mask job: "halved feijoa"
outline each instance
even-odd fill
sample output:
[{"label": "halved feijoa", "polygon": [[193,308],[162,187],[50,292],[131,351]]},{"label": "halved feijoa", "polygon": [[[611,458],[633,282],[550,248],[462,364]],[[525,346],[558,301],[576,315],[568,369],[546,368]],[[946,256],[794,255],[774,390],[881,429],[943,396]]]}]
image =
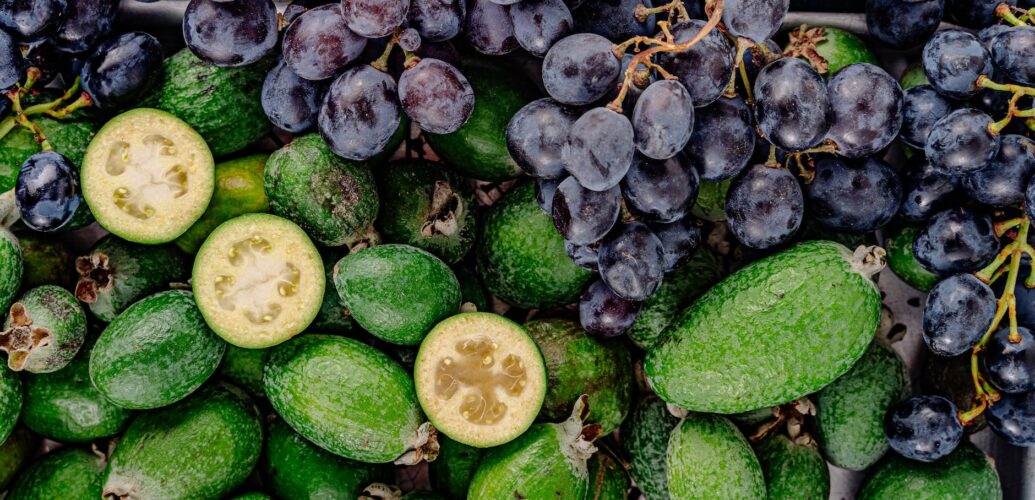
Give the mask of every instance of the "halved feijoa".
[{"label": "halved feijoa", "polygon": [[295,224],[285,219],[267,214],[247,214],[223,223],[206,240],[198,252],[193,267],[192,284],[197,304],[209,326],[229,343],[246,348],[260,348],[276,345],[301,332],[312,322],[321,307],[325,285],[325,275],[320,255],[307,235]]},{"label": "halved feijoa", "polygon": [[478,447],[492,447],[511,441],[529,428],[541,409],[546,392],[546,374],[543,359],[536,344],[522,327],[499,315],[478,312],[459,314],[443,321],[434,327],[421,344],[414,366],[414,378],[421,407],[438,431],[461,443]]},{"label": "halved feijoa", "polygon": [[151,244],[168,242],[182,235],[206,210],[214,189],[214,163],[211,152],[202,137],[183,121],[168,113],[154,109],[138,108],[121,114],[109,121],[92,140],[82,164],[81,178],[85,200],[99,223],[107,230],[129,241]]},{"label": "halved feijoa", "polygon": [[0,333],[0,350],[7,353],[7,365],[11,370],[38,373],[57,372],[69,363],[83,344],[86,333],[86,316],[76,300],[69,292],[55,285],[44,285],[27,291],[10,308]]}]

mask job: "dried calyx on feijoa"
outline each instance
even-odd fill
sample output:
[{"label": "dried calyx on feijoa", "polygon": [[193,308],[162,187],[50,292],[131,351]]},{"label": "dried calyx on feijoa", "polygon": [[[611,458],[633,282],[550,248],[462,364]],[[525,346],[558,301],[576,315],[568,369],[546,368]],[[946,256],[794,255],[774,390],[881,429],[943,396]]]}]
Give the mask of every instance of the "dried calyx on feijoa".
[{"label": "dried calyx on feijoa", "polygon": [[47,373],[59,370],[67,365],[78,352],[84,341],[86,333],[86,316],[73,296],[67,291],[55,285],[44,285],[27,291],[11,306],[0,334],[0,350],[7,353],[7,365],[11,370],[38,373]]}]

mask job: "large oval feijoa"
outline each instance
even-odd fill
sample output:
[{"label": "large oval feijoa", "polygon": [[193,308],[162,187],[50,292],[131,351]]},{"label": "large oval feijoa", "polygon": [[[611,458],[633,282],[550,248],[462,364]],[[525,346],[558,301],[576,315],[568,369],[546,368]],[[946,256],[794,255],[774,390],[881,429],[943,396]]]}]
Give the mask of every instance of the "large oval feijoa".
[{"label": "large oval feijoa", "polygon": [[7,495],[8,500],[80,499],[97,498],[101,496],[102,474],[105,467],[105,459],[103,455],[75,447],[65,447],[48,454],[20,473]]},{"label": "large oval feijoa", "polygon": [[762,469],[751,446],[735,425],[721,415],[703,414],[690,414],[673,430],[669,440],[666,462],[666,476],[670,497],[675,499],[694,498],[737,498],[754,499],[766,497],[766,488]]},{"label": "large oval feijoa", "polygon": [[985,454],[970,443],[964,443],[949,455],[934,463],[926,463],[910,460],[894,454],[876,467],[859,492],[858,500],[998,500],[1004,497],[999,478],[993,463]]}]

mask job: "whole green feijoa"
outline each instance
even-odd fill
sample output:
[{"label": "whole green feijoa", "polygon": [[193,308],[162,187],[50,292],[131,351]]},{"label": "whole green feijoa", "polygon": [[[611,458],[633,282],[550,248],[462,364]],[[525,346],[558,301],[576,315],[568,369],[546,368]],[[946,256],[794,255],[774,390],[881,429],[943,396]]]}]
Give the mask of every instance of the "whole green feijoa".
[{"label": "whole green feijoa", "polygon": [[755,444],[754,448],[764,474],[768,500],[824,500],[829,497],[830,487],[829,471],[826,463],[814,444],[798,444],[782,434],[773,434]]},{"label": "whole green feijoa", "polygon": [[826,241],[807,241],[741,268],[703,294],[669,325],[661,342],[647,352],[644,370],[654,391],[665,401],[689,410],[722,413],[734,413],[785,403],[819,390],[849,370],[865,351],[877,328],[881,313],[881,295],[870,277],[882,269],[884,251],[877,247],[859,247],[854,254],[840,244]]},{"label": "whole green feijoa", "polygon": [[462,68],[476,95],[474,109],[468,121],[458,130],[449,134],[423,134],[433,150],[445,161],[464,176],[489,181],[503,180],[516,177],[522,172],[510,155],[506,145],[505,130],[510,119],[520,108],[537,97],[530,82],[510,68],[489,58],[465,58]]},{"label": "whole green feijoa", "polygon": [[355,330],[355,323],[342,302],[337,290],[332,284],[334,279],[334,266],[348,252],[342,252],[337,249],[324,248],[320,249],[320,253],[325,272],[325,282],[331,286],[325,286],[324,295],[319,312],[309,327],[311,330],[330,333],[346,333]]},{"label": "whole green feijoa", "polygon": [[889,448],[884,433],[884,418],[889,406],[910,395],[910,385],[904,362],[892,348],[880,340],[874,340],[865,353],[851,369],[812,397],[816,407],[815,428],[820,448],[827,460],[835,466],[851,470],[864,470],[878,461]]},{"label": "whole green feijoa", "polygon": [[99,241],[88,255],[77,258],[75,264],[80,277],[74,294],[95,317],[105,322],[110,322],[129,305],[151,294],[168,287],[171,282],[185,280],[189,270],[189,264],[181,252],[171,245],[142,245],[128,242],[112,235]]},{"label": "whole green feijoa", "polygon": [[243,390],[227,383],[215,383],[207,386],[177,404],[161,410],[138,414],[123,434],[110,458],[104,478],[103,498],[218,498],[235,489],[249,476],[259,459],[263,443],[263,431],[258,409]]},{"label": "whole green feijoa", "polygon": [[403,345],[418,345],[431,328],[440,321],[458,312],[460,304],[459,284],[451,269],[441,260],[428,252],[411,246],[398,244],[384,244],[349,254],[336,264],[334,272],[334,284],[342,301],[352,318],[369,333],[388,342]]},{"label": "whole green feijoa", "polygon": [[952,453],[936,462],[927,463],[906,459],[896,454],[891,454],[875,468],[859,492],[858,500],[998,500],[1004,497],[999,478],[991,459],[969,442],[964,442]]},{"label": "whole green feijoa", "polygon": [[473,193],[466,180],[443,164],[417,159],[395,161],[378,173],[381,204],[378,220],[378,226],[385,241],[410,245],[428,251],[450,264],[457,262],[465,256],[473,245],[476,232],[476,204]]},{"label": "whole green feijoa", "polygon": [[694,205],[691,209],[691,213],[695,216],[702,219],[714,222],[722,221],[726,220],[725,208],[726,194],[733,180],[711,181],[701,179],[697,199]]},{"label": "whole green feijoa", "polygon": [[92,350],[89,362],[89,374],[94,385],[111,402],[121,407],[131,409],[150,409],[166,406],[182,399],[196,390],[216,371],[224,354],[226,343],[209,328],[197,307],[190,291],[172,290],[150,296],[130,306],[105,328]]},{"label": "whole green feijoa", "polygon": [[673,429],[680,423],[680,419],[670,413],[665,402],[655,396],[647,396],[638,403],[622,426],[621,435],[623,444],[629,455],[629,472],[638,487],[648,500],[661,500],[669,498],[665,467],[669,439]]},{"label": "whole green feijoa", "polygon": [[76,271],[74,265],[75,257],[66,243],[46,234],[27,231],[17,235],[22,249],[23,263],[22,288],[27,289],[43,285],[55,285],[71,290],[75,284]]},{"label": "whole green feijoa", "polygon": [[16,236],[4,227],[0,227],[0,311],[6,311],[20,288],[23,274],[23,257],[19,241]]},{"label": "whole green feijoa", "polygon": [[616,460],[606,453],[598,452],[588,461],[589,481],[589,489],[586,498],[590,500],[626,500],[631,486],[628,476]]},{"label": "whole green feijoa", "polygon": [[183,251],[189,254],[195,254],[208,235],[222,223],[233,218],[247,213],[264,212],[268,211],[269,205],[265,192],[263,175],[268,155],[257,154],[220,163],[215,166],[215,188],[210,202],[204,214],[184,233],[175,240],[175,244]]},{"label": "whole green feijoa", "polygon": [[83,344],[86,334],[86,316],[73,295],[57,285],[45,285],[28,290],[12,304],[4,322],[3,330],[0,334],[0,349],[7,352],[9,368],[16,371],[25,371],[33,373],[45,373],[54,372],[66,366],[75,356]]},{"label": "whole green feijoa", "polygon": [[21,378],[19,373],[8,369],[7,367],[0,365],[0,441],[7,439],[18,422],[23,403],[23,391]]},{"label": "whole green feijoa", "polygon": [[905,225],[889,229],[885,234],[885,247],[887,251],[887,262],[892,271],[905,282],[914,288],[921,291],[929,291],[940,280],[937,276],[926,269],[917,261],[913,253],[913,241],[919,229],[915,227]]},{"label": "whole green feijoa", "polygon": [[7,495],[8,500],[91,499],[101,498],[102,488],[102,477],[105,467],[105,456],[101,453],[97,453],[74,447],[66,447],[51,452],[23,471],[13,483]]},{"label": "whole green feijoa", "polygon": [[546,395],[540,417],[546,420],[559,420],[569,413],[572,406],[581,394],[588,396],[590,410],[586,423],[600,423],[602,435],[610,434],[622,423],[628,413],[632,398],[633,380],[631,356],[627,347],[618,340],[599,340],[590,336],[573,320],[556,318],[529,321],[524,326],[539,348],[546,365],[548,378]]},{"label": "whole green feijoa", "polygon": [[259,398],[265,398],[263,382],[263,369],[269,349],[249,349],[227,344],[225,353],[217,371],[218,375],[227,380],[248,391],[253,396]]},{"label": "whole green feijoa", "polygon": [[665,468],[670,498],[766,498],[766,487],[762,469],[749,443],[735,426],[722,415],[691,413],[672,432],[669,440]]},{"label": "whole green feijoa", "polygon": [[373,175],[366,164],[345,160],[332,153],[317,133],[297,137],[290,143],[270,155],[264,171],[264,187],[273,213],[291,220],[303,228],[308,235],[320,244],[327,246],[351,245],[370,237],[373,223],[378,214],[379,198]]},{"label": "whole green feijoa", "polygon": [[917,62],[908,66],[900,78],[900,84],[903,90],[922,85],[928,85],[930,83],[923,69],[922,63]]},{"label": "whole green feijoa", "polygon": [[474,306],[477,311],[491,311],[491,298],[483,283],[479,274],[474,271],[468,266],[462,264],[453,267],[453,270],[459,282],[462,304],[470,304]]},{"label": "whole green feijoa", "polygon": [[462,499],[466,498],[471,479],[484,453],[484,449],[472,447],[456,441],[440,433],[438,437],[439,447],[439,454],[437,459],[429,464],[429,474],[434,490],[446,494],[451,498]]},{"label": "whole green feijoa", "polygon": [[875,56],[860,38],[848,31],[832,27],[802,25],[801,27],[790,32],[790,40],[783,53],[795,57],[799,57],[807,61],[820,74],[828,77],[835,74],[842,68],[851,64],[859,63],[880,64]]},{"label": "whole green feijoa", "polygon": [[536,200],[534,183],[525,182],[503,195],[491,209],[482,224],[480,241],[477,251],[478,266],[487,289],[494,295],[515,306],[525,308],[547,308],[575,302],[593,276],[592,272],[573,263],[564,248],[564,240],[554,227],[551,217],[540,208]]},{"label": "whole green feijoa", "polygon": [[0,445],[0,491],[5,491],[17,476],[22,467],[28,464],[36,453],[40,439],[25,426],[17,426],[6,439]]},{"label": "whole green feijoa", "polygon": [[264,385],[267,396],[276,412],[293,429],[308,440],[337,455],[363,462],[384,463],[398,459],[414,464],[423,458],[435,459],[425,453],[434,448],[430,429],[424,422],[410,374],[389,357],[371,346],[349,338],[328,335],[306,334],[294,338],[272,349],[264,368]]},{"label": "whole green feijoa", "polygon": [[260,469],[265,483],[279,498],[312,498],[354,500],[366,485],[373,481],[386,478],[390,472],[376,465],[355,462],[335,455],[311,443],[298,434],[280,419],[274,419],[270,423]]}]

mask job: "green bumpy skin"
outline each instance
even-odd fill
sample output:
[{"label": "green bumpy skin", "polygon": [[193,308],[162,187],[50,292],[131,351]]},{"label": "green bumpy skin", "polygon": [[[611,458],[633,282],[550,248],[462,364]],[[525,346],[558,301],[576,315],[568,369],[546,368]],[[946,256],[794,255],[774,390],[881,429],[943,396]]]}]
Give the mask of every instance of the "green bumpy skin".
[{"label": "green bumpy skin", "polygon": [[[34,115],[31,120],[39,126],[55,151],[63,155],[76,166],[81,166],[87,147],[99,128],[95,123],[82,119],[58,120],[42,115]],[[41,151],[40,143],[36,139],[34,133],[23,127],[17,126],[0,139],[0,194],[14,188],[22,164],[31,156]]]},{"label": "green bumpy skin", "polygon": [[591,337],[574,321],[563,319],[544,319],[527,322],[524,327],[537,345],[545,362],[547,374],[547,390],[540,417],[549,421],[561,420],[569,414],[574,403],[583,394],[588,396],[590,412],[585,422],[601,424],[601,435],[609,434],[619,427],[628,413],[632,397],[632,385],[631,356],[627,347],[619,341],[602,341]]},{"label": "green bumpy skin", "polygon": [[815,448],[796,444],[783,434],[773,434],[759,442],[755,446],[756,455],[762,468],[769,500],[827,500],[830,492],[830,480],[827,465],[820,453]]},{"label": "green bumpy skin", "polygon": [[766,486],[760,464],[748,442],[734,424],[720,415],[704,414],[690,414],[672,431],[668,444],[665,470],[670,496],[676,499],[696,498],[709,499],[731,498],[757,499],[766,497]]},{"label": "green bumpy skin", "polygon": [[334,284],[342,302],[356,323],[373,335],[391,344],[418,346],[426,334],[440,321],[457,313],[461,303],[459,284],[451,269],[441,260],[428,252],[411,246],[398,244],[384,244],[349,254],[338,262],[334,271]]},{"label": "green bumpy skin", "polygon": [[101,498],[102,486],[102,477],[105,467],[104,455],[73,447],[66,447],[54,451],[43,457],[20,474],[8,493],[7,500],[49,500],[53,499],[84,500]]},{"label": "green bumpy skin", "polygon": [[691,213],[696,217],[713,222],[726,221],[725,206],[727,192],[733,180],[711,181],[701,179],[699,187],[698,196],[694,205],[691,209]]},{"label": "green bumpy skin", "polygon": [[542,210],[536,201],[534,183],[524,182],[502,196],[490,210],[482,225],[477,260],[486,288],[494,295],[512,305],[527,309],[555,307],[576,301],[584,288],[594,276],[592,272],[574,264],[566,252],[563,238],[554,227],[551,217]]},{"label": "green bumpy skin", "polygon": [[370,231],[379,209],[379,198],[373,175],[366,164],[350,162],[335,155],[328,148],[320,136],[316,133],[297,137],[289,144],[271,154],[264,169],[264,187],[273,213],[291,220],[303,228],[307,234],[319,243],[326,246],[339,246],[352,243]]},{"label": "green bumpy skin", "polygon": [[[347,333],[355,330],[355,323],[342,302],[337,291],[334,286],[325,286],[325,291],[321,307],[316,317],[309,327],[309,330],[332,333]],[[335,249],[325,249],[319,249],[325,271],[325,282],[330,284],[334,283],[334,265],[348,252],[340,252]]]},{"label": "green bumpy skin", "polygon": [[534,85],[514,70],[487,58],[469,58],[464,60],[462,68],[476,96],[474,109],[468,121],[458,130],[449,134],[424,134],[425,139],[438,156],[464,176],[487,181],[498,181],[514,178],[521,174],[520,168],[510,155],[506,144],[505,131],[511,117],[526,104],[538,97],[533,90]]},{"label": "green bumpy skin", "polygon": [[304,498],[354,500],[369,483],[388,477],[387,471],[378,466],[356,462],[331,454],[306,440],[280,419],[274,419],[269,426],[267,440],[260,468],[264,482],[277,497],[288,499]]},{"label": "green bumpy skin", "polygon": [[109,401],[121,407],[131,409],[149,409],[167,406],[184,398],[196,390],[216,371],[224,354],[226,343],[208,327],[189,292],[178,290],[172,290],[153,295],[138,302],[127,309],[108,325],[97,341],[90,356],[89,371],[91,380]]},{"label": "green bumpy skin", "polygon": [[571,450],[571,444],[577,437],[577,430],[573,436],[562,424],[545,423],[534,425],[522,435],[507,443],[489,450],[482,459],[469,485],[468,500],[496,500],[508,498],[543,499],[583,499],[589,490],[589,477],[587,458]]},{"label": "green bumpy skin", "polygon": [[0,442],[7,439],[18,422],[23,403],[23,385],[19,373],[9,370],[6,366],[0,365]]},{"label": "green bumpy skin", "polygon": [[[864,41],[850,32],[841,29],[830,27],[812,27],[808,30],[822,30],[823,40],[817,42],[805,41],[808,48],[814,50],[815,54],[819,56],[827,66],[824,72],[818,65],[819,61],[810,61],[808,57],[801,57],[815,67],[820,74],[829,77],[835,74],[844,67],[856,63],[864,63],[879,65],[877,58],[867,46]],[[794,30],[792,37],[798,32]]]},{"label": "green bumpy skin", "polygon": [[900,83],[901,87],[904,91],[910,88],[922,85],[929,85],[930,83],[924,71],[921,63],[917,62],[912,64],[906,68],[900,79]]},{"label": "green bumpy skin", "polygon": [[965,441],[949,455],[933,463],[925,463],[906,459],[896,454],[892,454],[876,468],[863,486],[858,496],[858,500],[999,500],[1003,498],[1000,481],[991,459],[973,445]]},{"label": "green bumpy skin", "polygon": [[24,426],[18,426],[13,431],[0,445],[0,491],[5,491],[17,476],[21,469],[31,461],[38,449],[39,438]]},{"label": "green bumpy skin", "polygon": [[121,437],[110,459],[104,478],[104,498],[218,498],[237,488],[251,473],[258,462],[263,444],[263,431],[259,411],[243,390],[229,384],[218,383],[207,386],[182,402],[159,411],[143,413],[136,417]]},{"label": "green bumpy skin", "polygon": [[389,357],[371,346],[349,338],[326,335],[307,334],[296,337],[272,349],[264,369],[265,392],[276,412],[297,432],[310,441],[330,452],[353,460],[370,463],[384,463],[392,461],[421,444],[416,439],[418,428],[424,422],[411,375]]},{"label": "green bumpy skin", "polygon": [[226,350],[217,372],[219,376],[246,390],[253,396],[259,398],[265,398],[263,382],[263,369],[269,349],[250,349],[238,347],[231,344],[227,344]]},{"label": "green bumpy skin", "polygon": [[462,304],[470,303],[479,311],[486,312],[491,310],[491,298],[482,281],[480,275],[464,264],[462,264],[452,267],[460,286],[461,300]]},{"label": "green bumpy skin", "polygon": [[388,242],[407,244],[428,251],[451,265],[463,258],[473,246],[477,227],[476,204],[473,192],[465,179],[450,170],[446,165],[423,160],[409,159],[391,163],[377,174],[382,203],[379,214],[378,223],[382,237]]},{"label": "green bumpy skin", "polygon": [[920,291],[927,292],[940,281],[939,277],[922,267],[913,254],[913,241],[919,228],[908,226],[903,226],[888,231],[885,236],[885,246],[887,250],[887,259],[888,265],[895,274],[910,286]]},{"label": "green bumpy skin", "polygon": [[215,188],[210,202],[204,214],[184,233],[173,242],[182,250],[189,254],[195,254],[209,234],[225,221],[247,213],[267,212],[270,207],[265,193],[263,176],[268,155],[259,154],[220,163],[215,166]]},{"label": "green bumpy skin", "polygon": [[702,245],[685,264],[666,274],[659,288],[648,299],[641,303],[640,311],[631,327],[626,332],[626,336],[642,349],[650,349],[660,340],[662,334],[674,318],[695,299],[722,278],[722,265],[720,257],[708,247]]},{"label": "green bumpy skin", "polygon": [[621,435],[623,444],[628,453],[630,474],[638,487],[648,500],[664,500],[669,498],[665,467],[669,439],[672,432],[680,423],[680,419],[669,412],[665,402],[653,395],[644,398],[636,406],[622,426]]},{"label": "green bumpy skin", "polygon": [[152,107],[171,113],[188,124],[202,136],[216,158],[236,152],[257,141],[271,131],[272,127],[261,106],[261,90],[267,73],[273,61],[268,59],[246,66],[234,68],[220,68],[200,60],[187,49],[183,49],[165,60],[163,64],[164,76],[151,95],[142,102],[139,107]]},{"label": "green bumpy skin", "polygon": [[23,261],[22,288],[27,289],[33,288],[43,285],[56,285],[70,290],[74,289],[76,273],[74,265],[75,257],[66,243],[42,233],[27,231],[17,235],[22,249]]},{"label": "green bumpy skin", "polygon": [[628,476],[618,463],[608,455],[602,452],[597,452],[588,462],[589,478],[589,490],[586,497],[587,500],[626,500],[631,486]]},{"label": "green bumpy skin", "polygon": [[89,255],[77,258],[76,263],[80,276],[75,292],[77,298],[84,303],[94,317],[105,322],[110,322],[130,305],[145,297],[168,287],[170,283],[185,280],[189,272],[189,261],[172,245],[142,245],[128,242],[111,234],[97,243]]},{"label": "green bumpy skin", "polygon": [[231,500],[269,500],[272,498],[270,496],[264,493],[258,492],[250,492],[246,493],[232,497]]},{"label": "green bumpy skin", "polygon": [[437,459],[429,464],[429,474],[434,490],[446,494],[449,498],[466,499],[471,480],[485,451],[484,449],[469,446],[451,439],[443,434],[438,434],[439,454]]},{"label": "green bumpy skin", "polygon": [[[735,413],[785,403],[819,390],[849,370],[862,355],[876,331],[881,312],[880,292],[868,277],[882,266],[879,258],[864,263],[844,247],[834,242],[808,241],[745,266],[709,290],[674,320],[657,346],[646,353],[645,372],[654,391],[665,401],[690,410],[714,413]],[[880,249],[863,250],[881,254]]]},{"label": "green bumpy skin", "polygon": [[904,362],[892,348],[879,340],[874,340],[862,358],[845,374],[817,393],[812,399],[816,407],[815,427],[816,437],[827,460],[832,464],[841,468],[858,471],[865,470],[878,461],[889,448],[884,433],[884,418],[890,406],[910,395],[910,385]]},{"label": "green bumpy skin", "polygon": [[8,352],[8,367],[14,370],[22,370],[32,373],[49,373],[58,371],[68,365],[83,345],[87,331],[86,316],[76,299],[66,290],[55,285],[45,285],[28,290],[12,305],[4,323],[4,329],[0,334],[0,339],[26,338],[31,342],[36,335],[47,331],[49,343],[41,343],[28,348],[28,352]]},{"label": "green bumpy skin", "polygon": [[24,270],[22,250],[18,238],[5,227],[0,227],[0,311],[6,312],[14,298],[20,288]]}]

